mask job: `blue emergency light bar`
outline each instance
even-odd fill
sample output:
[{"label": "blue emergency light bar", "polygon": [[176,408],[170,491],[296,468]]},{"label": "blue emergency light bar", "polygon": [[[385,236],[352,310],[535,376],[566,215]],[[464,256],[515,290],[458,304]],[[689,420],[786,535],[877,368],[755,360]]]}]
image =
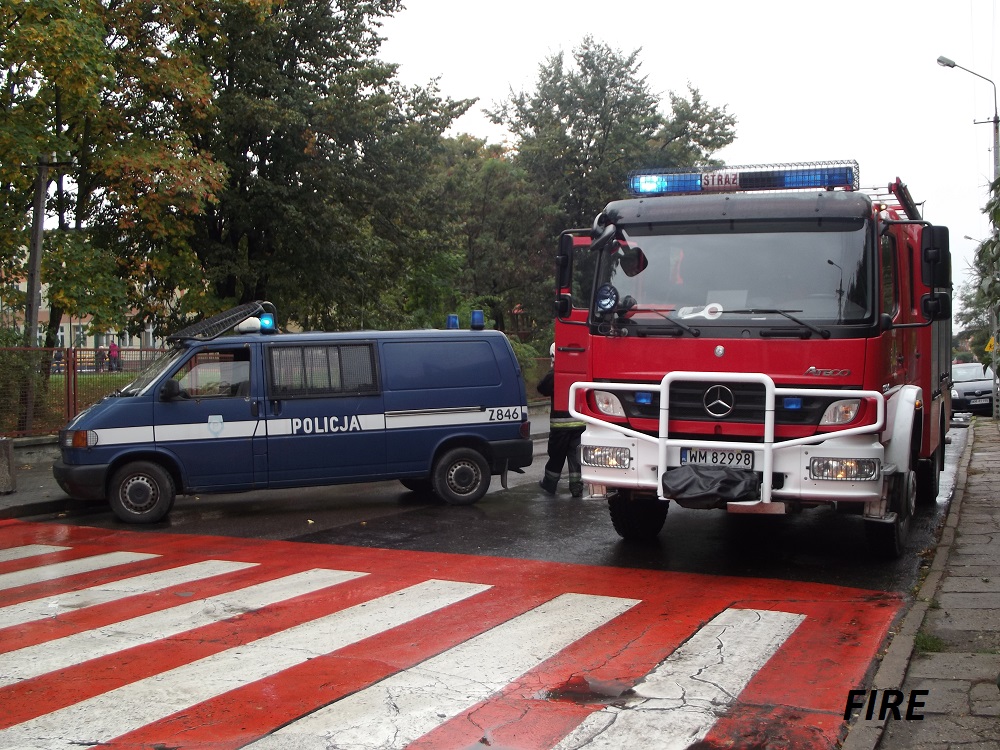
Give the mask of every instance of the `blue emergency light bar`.
[{"label": "blue emergency light bar", "polygon": [[276,326],[273,313],[261,313],[259,317],[260,323],[260,332],[269,333],[275,332]]},{"label": "blue emergency light bar", "polygon": [[635,196],[773,190],[817,189],[832,190],[838,188],[848,190],[859,190],[859,172],[857,163],[852,161],[768,165],[694,168],[683,170],[666,169],[658,170],[638,170],[630,173],[628,179],[630,192]]}]

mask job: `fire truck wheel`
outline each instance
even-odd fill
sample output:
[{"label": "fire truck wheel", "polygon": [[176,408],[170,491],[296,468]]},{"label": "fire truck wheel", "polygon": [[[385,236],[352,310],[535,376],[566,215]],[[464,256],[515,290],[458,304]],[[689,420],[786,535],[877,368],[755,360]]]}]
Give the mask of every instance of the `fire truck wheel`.
[{"label": "fire truck wheel", "polygon": [[125,465],[114,474],[109,487],[109,502],[112,510],[119,519],[127,523],[153,523],[162,519],[169,511],[173,505],[176,493],[173,478],[162,466],[151,462],[139,461]]},{"label": "fire truck wheel", "polygon": [[413,492],[421,494],[428,494],[433,492],[433,484],[430,478],[423,477],[421,478],[407,478],[398,480],[407,489]]},{"label": "fire truck wheel", "polygon": [[889,480],[892,484],[889,502],[889,510],[896,513],[895,520],[891,523],[872,521],[865,521],[867,541],[872,552],[880,557],[889,558],[897,558],[902,556],[916,504],[916,480],[914,470],[909,470],[892,476]]},{"label": "fire truck wheel", "polygon": [[490,468],[482,454],[472,448],[456,448],[446,452],[435,465],[432,476],[434,492],[451,505],[463,505],[475,503],[487,492],[490,482]]},{"label": "fire truck wheel", "polygon": [[619,490],[608,494],[609,511],[614,529],[624,540],[647,541],[655,539],[664,526],[668,510],[668,503],[652,497],[639,495],[628,490]]},{"label": "fire truck wheel", "polygon": [[917,463],[916,478],[916,504],[922,507],[935,505],[940,491],[940,466],[937,453],[929,459],[922,460]]}]

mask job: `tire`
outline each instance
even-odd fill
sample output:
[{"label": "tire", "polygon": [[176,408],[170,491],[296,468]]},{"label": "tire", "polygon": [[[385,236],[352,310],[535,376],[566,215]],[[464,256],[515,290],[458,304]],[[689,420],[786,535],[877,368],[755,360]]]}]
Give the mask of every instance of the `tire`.
[{"label": "tire", "polygon": [[476,502],[485,495],[489,487],[491,478],[489,465],[481,453],[471,448],[456,448],[446,452],[437,462],[432,473],[433,491],[446,502],[452,505],[468,505]]},{"label": "tire", "polygon": [[921,460],[917,463],[915,480],[916,484],[916,504],[921,507],[931,507],[935,505],[940,491],[940,465],[937,453],[929,459]]},{"label": "tire", "polygon": [[916,504],[916,478],[913,469],[892,476],[889,480],[892,484],[889,506],[889,510],[897,514],[894,523],[888,523],[865,520],[866,536],[870,550],[877,556],[888,559],[900,558],[904,550]]},{"label": "tire", "polygon": [[419,478],[411,478],[399,479],[400,483],[407,489],[413,492],[421,494],[428,494],[433,492],[433,484],[431,478],[421,477]]},{"label": "tire", "polygon": [[623,539],[634,541],[650,541],[656,538],[662,529],[665,522],[669,506],[668,502],[646,496],[638,495],[629,490],[620,490],[608,495],[608,507],[614,529]]},{"label": "tire", "polygon": [[152,462],[140,461],[125,465],[115,473],[110,483],[108,499],[113,513],[122,521],[128,523],[155,523],[165,517],[173,505],[176,495],[175,485],[172,477],[161,465]]}]

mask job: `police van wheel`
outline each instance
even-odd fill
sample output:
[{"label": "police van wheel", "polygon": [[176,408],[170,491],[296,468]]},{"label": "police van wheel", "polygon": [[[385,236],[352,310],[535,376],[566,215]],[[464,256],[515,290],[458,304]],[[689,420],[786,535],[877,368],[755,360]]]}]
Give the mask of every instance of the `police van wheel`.
[{"label": "police van wheel", "polygon": [[618,490],[609,494],[607,500],[612,523],[615,530],[623,539],[637,541],[650,541],[656,538],[664,526],[669,507],[668,503],[657,498],[643,496],[628,490]]},{"label": "police van wheel", "polygon": [[405,478],[398,481],[407,489],[415,493],[426,494],[433,492],[433,484],[430,478]]},{"label": "police van wheel", "polygon": [[476,503],[487,492],[490,482],[490,471],[489,466],[482,454],[475,450],[467,448],[457,448],[449,451],[440,458],[435,467],[432,478],[435,493],[449,504],[460,505]]},{"label": "police van wheel", "polygon": [[150,462],[135,462],[126,465],[116,473],[112,479],[109,491],[109,500],[112,510],[119,519],[128,523],[153,523],[162,519],[169,511],[175,499],[175,488],[172,476],[160,465]]}]

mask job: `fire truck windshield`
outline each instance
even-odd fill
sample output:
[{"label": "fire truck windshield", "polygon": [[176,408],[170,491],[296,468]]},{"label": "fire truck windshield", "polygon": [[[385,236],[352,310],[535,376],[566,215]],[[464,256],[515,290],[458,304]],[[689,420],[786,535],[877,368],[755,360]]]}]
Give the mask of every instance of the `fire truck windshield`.
[{"label": "fire truck windshield", "polygon": [[780,227],[770,222],[766,231],[730,231],[708,234],[704,225],[655,227],[648,234],[626,228],[627,242],[616,243],[599,258],[593,310],[596,315],[613,314],[636,325],[663,323],[663,318],[688,321],[699,326],[737,312],[743,319],[741,325],[759,320],[768,326],[789,318],[826,324],[848,324],[871,320],[876,305],[870,244],[864,222],[834,223],[804,231],[801,224]]}]

